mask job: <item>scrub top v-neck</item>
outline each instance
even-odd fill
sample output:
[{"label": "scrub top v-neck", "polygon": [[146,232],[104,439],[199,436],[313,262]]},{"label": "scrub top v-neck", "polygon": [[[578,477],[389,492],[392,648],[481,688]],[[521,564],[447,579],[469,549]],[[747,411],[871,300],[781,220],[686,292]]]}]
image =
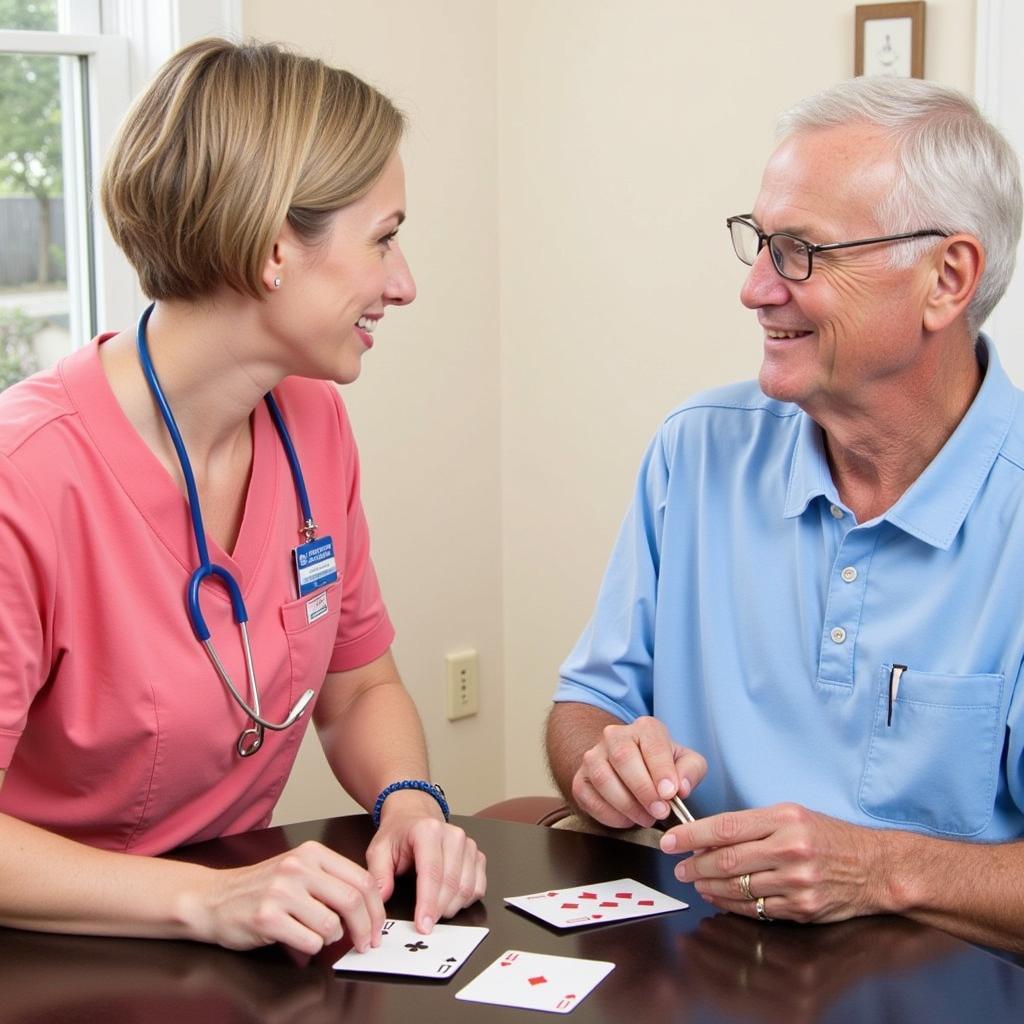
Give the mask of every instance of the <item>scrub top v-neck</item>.
[{"label": "scrub top v-neck", "polygon": [[[229,741],[247,722],[213,670],[184,613],[185,586],[196,560],[186,497],[126,419],[107,382],[97,352],[103,336],[51,370],[0,395],[0,584],[4,597],[0,623],[0,768],[7,768],[0,810],[93,845],[144,853],[266,825],[291,767],[305,724],[271,735],[258,756],[240,759]],[[291,471],[263,403],[253,413],[253,463],[241,527],[230,555],[209,537],[210,555],[236,575],[249,610],[254,659],[267,716],[282,716],[305,688],[319,689],[327,673],[358,667],[385,653],[394,637],[369,554],[369,537],[360,499],[358,454],[338,389],[326,383],[289,377],[275,391],[295,443],[323,533],[334,537],[340,580],[312,597],[297,597],[290,553],[296,544],[299,515]],[[210,587],[203,609],[226,666],[235,678],[246,678],[227,593]]]}]

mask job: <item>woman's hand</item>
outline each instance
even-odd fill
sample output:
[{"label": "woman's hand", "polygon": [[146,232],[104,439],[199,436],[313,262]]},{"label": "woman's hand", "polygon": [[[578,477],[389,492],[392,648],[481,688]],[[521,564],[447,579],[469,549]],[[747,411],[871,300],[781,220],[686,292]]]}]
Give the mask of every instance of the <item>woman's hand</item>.
[{"label": "woman's hand", "polygon": [[237,869],[211,870],[199,889],[184,893],[184,915],[195,938],[234,949],[248,949],[279,942],[311,956],[346,935],[360,952],[379,944],[385,916],[381,891],[373,874],[321,844],[311,841],[269,860]]},{"label": "woman's hand", "polygon": [[414,867],[416,873],[416,900],[414,920],[419,931],[427,933],[439,919],[452,917],[461,909],[479,900],[486,890],[486,859],[473,840],[458,827],[444,822],[436,802],[431,796],[412,790],[392,793],[384,804],[380,828],[368,847],[366,856],[368,871],[374,877],[382,899],[387,900],[393,892],[395,877]]}]

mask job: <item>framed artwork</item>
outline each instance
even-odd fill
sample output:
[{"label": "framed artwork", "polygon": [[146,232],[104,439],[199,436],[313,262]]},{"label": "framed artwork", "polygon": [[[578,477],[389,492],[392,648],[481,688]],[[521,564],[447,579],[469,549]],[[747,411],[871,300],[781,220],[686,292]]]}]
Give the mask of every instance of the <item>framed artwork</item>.
[{"label": "framed artwork", "polygon": [[855,9],[855,75],[924,78],[924,64],[925,1],[858,5]]}]

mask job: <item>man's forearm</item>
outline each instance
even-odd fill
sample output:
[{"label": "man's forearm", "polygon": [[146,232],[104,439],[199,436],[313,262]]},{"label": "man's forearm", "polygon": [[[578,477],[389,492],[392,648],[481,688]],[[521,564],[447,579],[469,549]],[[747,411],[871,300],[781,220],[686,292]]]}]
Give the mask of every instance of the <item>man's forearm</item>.
[{"label": "man's forearm", "polygon": [[548,716],[546,728],[546,748],[550,773],[557,787],[569,803],[575,807],[572,791],[573,779],[582,762],[584,753],[598,742],[606,725],[622,724],[620,720],[601,709],[582,703],[566,702],[554,704]]},{"label": "man's forearm", "polygon": [[889,833],[895,857],[891,867],[902,905],[893,908],[917,921],[943,929],[968,940],[1024,953],[1024,842],[985,844],[937,839],[904,832]]}]

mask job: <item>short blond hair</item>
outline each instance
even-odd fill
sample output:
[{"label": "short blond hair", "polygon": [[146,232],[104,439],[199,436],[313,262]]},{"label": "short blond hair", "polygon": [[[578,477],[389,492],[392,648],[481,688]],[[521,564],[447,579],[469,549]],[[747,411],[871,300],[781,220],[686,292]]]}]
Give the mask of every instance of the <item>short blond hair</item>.
[{"label": "short blond hair", "polygon": [[152,299],[198,299],[225,285],[258,298],[263,296],[262,273],[274,240],[286,220],[310,246],[323,238],[331,214],[365,194],[379,177],[404,132],[404,118],[388,98],[352,74],[271,44],[236,44],[217,37],[194,42],[171,57],[125,117],[107,160],[100,184],[101,205],[113,236],[137,271],[143,291]]}]

